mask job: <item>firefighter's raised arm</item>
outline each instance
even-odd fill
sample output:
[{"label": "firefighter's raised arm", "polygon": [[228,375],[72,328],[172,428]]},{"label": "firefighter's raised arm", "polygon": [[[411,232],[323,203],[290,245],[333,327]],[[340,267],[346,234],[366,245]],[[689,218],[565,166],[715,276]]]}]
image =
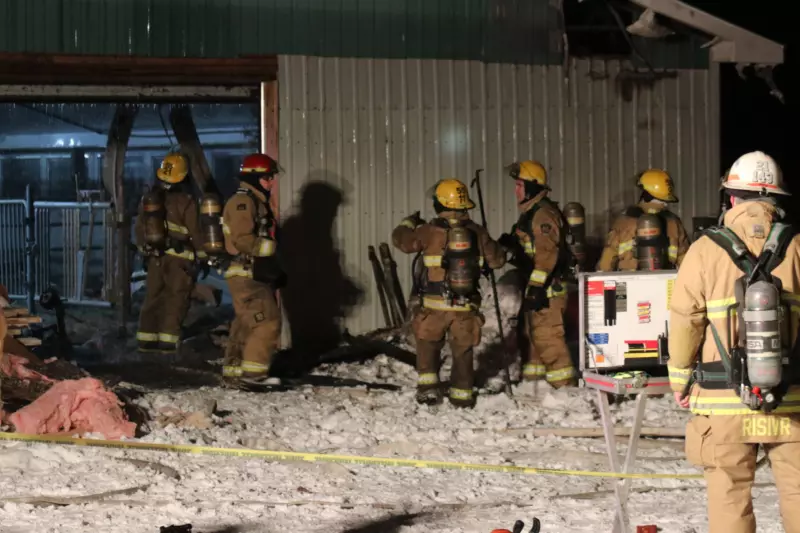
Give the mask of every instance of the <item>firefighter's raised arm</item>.
[{"label": "firefighter's raised arm", "polygon": [[394,246],[405,253],[417,253],[423,249],[423,244],[418,230],[426,223],[420,216],[420,212],[418,211],[403,219],[397,227],[392,231],[392,241]]}]

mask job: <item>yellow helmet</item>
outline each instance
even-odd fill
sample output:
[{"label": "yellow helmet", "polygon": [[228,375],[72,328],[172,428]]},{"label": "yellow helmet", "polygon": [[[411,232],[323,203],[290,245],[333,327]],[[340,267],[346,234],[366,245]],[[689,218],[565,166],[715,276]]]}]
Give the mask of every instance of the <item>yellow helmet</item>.
[{"label": "yellow helmet", "polygon": [[185,157],[178,153],[173,152],[166,155],[163,160],[161,166],[156,172],[158,179],[169,184],[176,184],[182,182],[188,174],[188,163]]},{"label": "yellow helmet", "polygon": [[674,185],[672,180],[668,173],[659,169],[649,169],[641,174],[637,182],[637,185],[656,199],[666,202],[677,202],[678,198],[674,194]]},{"label": "yellow helmet", "polygon": [[531,160],[527,160],[520,162],[516,162],[509,165],[505,169],[509,176],[515,179],[536,183],[544,187],[548,187],[547,182],[547,173],[543,165],[537,161]]},{"label": "yellow helmet", "polygon": [[434,197],[438,202],[446,208],[456,210],[471,209],[476,206],[469,197],[467,186],[459,180],[453,178],[440,180],[435,187]]}]

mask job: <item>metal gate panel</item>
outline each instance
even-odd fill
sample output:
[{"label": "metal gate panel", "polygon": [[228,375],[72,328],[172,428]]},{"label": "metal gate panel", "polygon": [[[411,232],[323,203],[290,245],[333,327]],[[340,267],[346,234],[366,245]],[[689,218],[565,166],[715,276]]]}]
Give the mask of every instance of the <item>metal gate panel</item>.
[{"label": "metal gate panel", "polygon": [[28,292],[26,285],[26,244],[25,240],[26,204],[25,200],[11,199],[13,200],[0,200],[0,281],[7,289],[10,297],[14,299],[25,299]]}]

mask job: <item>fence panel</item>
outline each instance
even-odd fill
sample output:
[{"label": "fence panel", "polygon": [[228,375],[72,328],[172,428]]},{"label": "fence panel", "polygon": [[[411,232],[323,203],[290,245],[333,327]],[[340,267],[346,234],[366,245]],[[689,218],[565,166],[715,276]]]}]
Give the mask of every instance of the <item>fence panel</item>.
[{"label": "fence panel", "polygon": [[34,201],[37,243],[47,243],[46,247],[40,246],[36,270],[36,289],[39,293],[47,287],[55,287],[67,302],[76,305],[109,306],[113,298],[115,274],[115,239],[113,209],[108,202],[54,202]]},{"label": "fence panel", "polygon": [[0,203],[0,282],[7,288],[10,298],[17,299],[27,299],[28,291],[26,281],[26,240],[25,236],[26,228],[26,201],[19,199],[2,199]]}]

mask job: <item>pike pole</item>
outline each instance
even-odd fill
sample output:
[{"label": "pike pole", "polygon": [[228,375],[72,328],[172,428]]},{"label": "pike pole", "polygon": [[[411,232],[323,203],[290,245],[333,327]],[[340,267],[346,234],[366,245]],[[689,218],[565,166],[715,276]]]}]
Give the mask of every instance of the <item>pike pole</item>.
[{"label": "pike pole", "polygon": [[[494,306],[498,324],[498,332],[502,347],[505,341],[505,338],[502,321],[502,317],[500,309],[495,274],[493,269],[489,268],[487,263],[484,274],[489,278],[494,299]],[[481,217],[482,226],[487,229],[487,223],[480,181],[480,175],[483,169],[476,169],[475,176],[470,185],[476,188]],[[509,398],[513,397],[510,375],[509,362],[504,358],[504,373],[505,393]]]}]

